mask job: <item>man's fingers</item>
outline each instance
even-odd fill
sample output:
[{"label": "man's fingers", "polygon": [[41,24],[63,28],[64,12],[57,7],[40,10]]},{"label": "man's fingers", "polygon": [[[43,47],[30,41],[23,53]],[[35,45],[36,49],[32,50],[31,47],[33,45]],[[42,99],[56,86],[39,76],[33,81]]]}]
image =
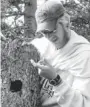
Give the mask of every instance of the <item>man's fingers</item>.
[{"label": "man's fingers", "polygon": [[47,69],[47,66],[40,64],[39,62],[37,63],[33,60],[31,60],[32,65],[39,68],[43,70]]},{"label": "man's fingers", "polygon": [[45,64],[51,68],[52,66],[47,59],[44,59]]},{"label": "man's fingers", "polygon": [[36,67],[37,65],[37,63],[33,60],[31,58],[30,63],[31,61],[32,65]]},{"label": "man's fingers", "polygon": [[41,69],[44,70],[48,69],[48,66],[42,65],[39,63],[38,62],[36,66]]}]

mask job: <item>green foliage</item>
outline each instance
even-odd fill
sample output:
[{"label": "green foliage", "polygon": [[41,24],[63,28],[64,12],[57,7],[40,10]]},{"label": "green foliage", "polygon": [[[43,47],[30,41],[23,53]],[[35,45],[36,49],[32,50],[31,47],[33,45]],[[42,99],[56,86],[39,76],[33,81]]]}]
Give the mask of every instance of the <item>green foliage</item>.
[{"label": "green foliage", "polygon": [[89,1],[85,1],[81,3],[77,4],[76,3],[71,1],[72,2],[68,2],[64,4],[65,7],[67,11],[70,15],[71,16],[71,20],[72,24],[71,29],[75,30],[77,33],[85,37],[90,40],[90,5]]},{"label": "green foliage", "polygon": [[22,0],[8,0],[11,5],[19,4],[21,1]]},{"label": "green foliage", "polygon": [[1,0],[1,11],[3,12],[7,11],[6,10],[9,6],[9,4],[7,0]]},{"label": "green foliage", "polygon": [[[19,17],[20,19],[22,15],[23,17],[23,12],[22,7],[23,9],[23,5],[22,1],[24,0],[5,0],[7,1],[3,0],[1,2],[2,6],[1,4],[1,28],[2,34],[6,37],[11,39],[12,37],[12,40],[16,38],[18,36],[20,36],[24,34],[24,23],[22,19],[20,21]],[[10,18],[12,18],[9,22],[8,19]],[[18,5],[22,4],[21,5],[21,6]]]}]

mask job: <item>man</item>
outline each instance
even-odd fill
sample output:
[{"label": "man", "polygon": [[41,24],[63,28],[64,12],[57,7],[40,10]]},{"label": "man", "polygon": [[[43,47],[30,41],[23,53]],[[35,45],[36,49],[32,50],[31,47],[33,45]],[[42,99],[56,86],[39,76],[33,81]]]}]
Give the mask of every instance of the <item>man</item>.
[{"label": "man", "polygon": [[43,77],[42,81],[41,98],[42,103],[42,107],[90,107],[90,91],[89,93],[90,87],[90,44],[85,38],[81,36],[76,34],[74,31],[70,30],[70,18],[69,16],[62,5],[59,1],[55,1],[49,0],[50,1],[46,1],[41,7],[37,9],[36,13],[37,31],[37,35],[39,34],[43,36],[43,37],[36,39],[32,41],[32,44],[35,45],[41,54],[41,58],[43,59],[43,63],[39,62],[37,63],[32,60],[31,61],[32,64],[40,69],[39,74]]}]

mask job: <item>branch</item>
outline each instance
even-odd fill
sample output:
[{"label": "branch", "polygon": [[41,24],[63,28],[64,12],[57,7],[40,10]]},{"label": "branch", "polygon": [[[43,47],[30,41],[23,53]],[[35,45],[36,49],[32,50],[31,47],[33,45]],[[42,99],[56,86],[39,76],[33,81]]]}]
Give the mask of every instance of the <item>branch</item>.
[{"label": "branch", "polygon": [[24,12],[18,13],[19,12],[15,13],[17,12],[11,14],[5,15],[6,14],[1,14],[1,18],[4,18],[14,16],[21,15],[19,16],[24,15]]}]

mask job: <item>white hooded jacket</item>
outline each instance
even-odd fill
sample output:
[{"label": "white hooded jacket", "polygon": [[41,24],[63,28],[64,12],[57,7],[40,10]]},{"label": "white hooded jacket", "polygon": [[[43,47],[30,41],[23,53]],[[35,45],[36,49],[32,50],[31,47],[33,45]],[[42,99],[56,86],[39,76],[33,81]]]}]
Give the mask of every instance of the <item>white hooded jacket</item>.
[{"label": "white hooded jacket", "polygon": [[[81,36],[76,34],[75,32],[71,30],[71,36],[69,41],[68,42],[62,49],[56,50],[55,46],[49,41],[45,38],[44,37],[40,39],[33,40],[32,43],[38,49],[41,54],[41,57],[48,59],[48,60],[52,66],[59,69],[57,72],[57,74],[59,74],[62,79],[63,83],[57,86],[54,86],[50,85],[48,80],[44,79],[42,81],[43,85],[41,90],[42,106],[45,107],[90,107],[90,44],[85,38]],[[47,44],[44,44],[45,43]]]}]

